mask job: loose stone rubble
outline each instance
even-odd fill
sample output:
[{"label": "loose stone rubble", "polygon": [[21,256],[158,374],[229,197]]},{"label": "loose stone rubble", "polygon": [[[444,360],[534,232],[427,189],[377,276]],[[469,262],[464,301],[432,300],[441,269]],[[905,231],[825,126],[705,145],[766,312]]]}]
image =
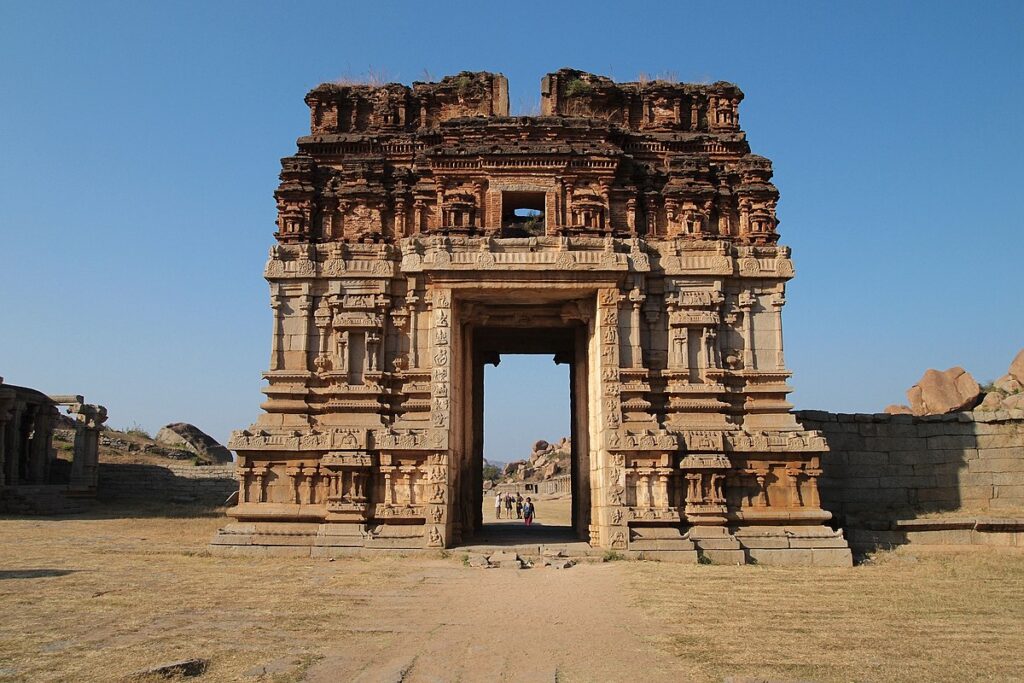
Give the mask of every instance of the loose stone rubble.
[{"label": "loose stone rubble", "polygon": [[358,549],[449,547],[465,542],[481,526],[483,366],[505,353],[548,353],[570,366],[573,411],[571,473],[574,530],[593,546],[674,560],[742,562],[751,548],[802,549],[792,560],[848,566],[851,556],[841,536],[824,526],[831,516],[819,504],[817,482],[825,440],[791,416],[781,328],[786,283],[794,274],[789,248],[777,244],[776,192],[769,160],[751,153],[738,119],[742,92],[733,84],[625,83],[565,68],[542,79],[542,116],[509,117],[506,79],[501,74],[464,72],[438,82],[376,87],[324,84],[309,92],[310,134],[298,139],[298,153],[282,160],[276,239],[266,266],[274,318],[264,415],[228,443],[238,453],[239,503],[213,543],[226,553],[259,550],[333,555]]}]

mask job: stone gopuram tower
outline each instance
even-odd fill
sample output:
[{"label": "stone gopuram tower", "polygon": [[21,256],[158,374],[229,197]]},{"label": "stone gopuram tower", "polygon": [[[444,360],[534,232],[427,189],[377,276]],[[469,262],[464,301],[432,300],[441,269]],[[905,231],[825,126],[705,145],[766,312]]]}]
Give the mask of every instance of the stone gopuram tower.
[{"label": "stone gopuram tower", "polygon": [[573,528],[590,545],[673,560],[850,565],[850,552],[841,533],[829,528],[818,498],[819,457],[827,447],[820,433],[805,431],[790,413],[781,324],[786,282],[794,275],[789,249],[777,244],[776,191],[769,160],[751,153],[738,119],[742,93],[734,84],[622,83],[565,68],[542,79],[542,115],[510,117],[504,75],[464,72],[435,83],[318,86],[305,97],[311,112],[310,134],[298,139],[298,153],[282,160],[277,231],[266,267],[274,318],[266,403],[256,424],[233,435],[229,445],[238,452],[239,503],[213,543],[228,552],[264,548],[330,555],[376,548],[443,548],[466,542],[481,525],[483,430],[483,366],[506,353],[546,353],[571,367]]}]

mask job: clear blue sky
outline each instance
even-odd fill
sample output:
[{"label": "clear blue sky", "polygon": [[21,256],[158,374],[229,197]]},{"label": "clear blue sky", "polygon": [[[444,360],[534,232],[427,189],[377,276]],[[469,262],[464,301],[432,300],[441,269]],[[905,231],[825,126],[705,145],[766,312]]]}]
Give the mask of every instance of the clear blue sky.
[{"label": "clear blue sky", "polygon": [[[0,244],[3,280],[0,314],[0,376],[50,392],[79,392],[108,406],[115,427],[137,422],[152,430],[169,421],[191,421],[221,439],[258,415],[260,374],[268,365],[271,322],[262,266],[272,238],[279,162],[309,125],[303,94],[318,82],[374,71],[405,82],[472,69],[500,70],[509,77],[513,110],[535,108],[542,74],[568,65],[631,81],[640,73],[670,73],[689,81],[731,80],[746,92],[740,118],[754,150],[775,162],[782,240],[793,248],[797,269],[786,307],[787,360],[793,372],[797,407],[870,412],[897,401],[928,367],[962,365],[982,381],[1001,375],[1024,340],[1021,220],[1024,2],[720,3],[390,2],[351,3],[247,2],[0,3]],[[567,431],[565,379],[546,357],[493,376],[489,406],[488,443],[508,443],[495,457],[524,452],[535,438],[556,438]],[[557,398],[536,416],[519,411],[550,396]]]}]

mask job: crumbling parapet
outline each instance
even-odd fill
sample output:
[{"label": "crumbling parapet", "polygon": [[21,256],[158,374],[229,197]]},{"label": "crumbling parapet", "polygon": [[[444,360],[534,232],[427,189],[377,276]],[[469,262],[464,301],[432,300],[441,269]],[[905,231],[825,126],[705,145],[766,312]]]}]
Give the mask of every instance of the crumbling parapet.
[{"label": "crumbling parapet", "polygon": [[451,119],[479,116],[509,116],[507,79],[501,74],[465,71],[456,75],[446,77],[437,83],[415,82],[412,87],[397,83],[377,85],[326,83],[316,87],[306,95],[305,100],[310,109],[310,130],[312,135],[362,132],[370,130],[411,131],[435,126]]},{"label": "crumbling parapet", "polygon": [[541,92],[541,113],[545,116],[564,116],[602,119],[632,130],[655,130],[659,129],[698,132],[739,132],[739,105],[743,98],[743,92],[732,83],[689,84],[656,79],[642,82],[615,82],[608,78],[573,69],[562,69],[543,77]]}]

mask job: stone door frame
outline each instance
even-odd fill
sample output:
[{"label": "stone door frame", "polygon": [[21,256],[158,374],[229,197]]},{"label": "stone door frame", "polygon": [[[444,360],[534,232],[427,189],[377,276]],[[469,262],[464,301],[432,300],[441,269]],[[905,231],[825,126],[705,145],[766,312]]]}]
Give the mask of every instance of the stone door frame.
[{"label": "stone door frame", "polygon": [[[434,307],[435,341],[439,330],[450,340],[451,384],[441,393],[449,392],[449,469],[446,546],[465,542],[479,525],[482,507],[483,399],[483,366],[497,353],[549,353],[570,364],[573,513],[572,527],[579,538],[594,545],[605,545],[611,537],[600,528],[600,507],[605,502],[598,485],[610,465],[610,454],[603,448],[604,412],[601,397],[607,393],[602,377],[602,341],[597,321],[601,291],[618,290],[618,282],[523,282],[452,282],[450,288],[435,288],[435,300],[449,305],[448,309]],[[562,336],[551,344],[540,335],[560,330]],[[492,344],[497,332],[504,341],[498,349]],[[450,320],[450,328],[436,325]]]}]

